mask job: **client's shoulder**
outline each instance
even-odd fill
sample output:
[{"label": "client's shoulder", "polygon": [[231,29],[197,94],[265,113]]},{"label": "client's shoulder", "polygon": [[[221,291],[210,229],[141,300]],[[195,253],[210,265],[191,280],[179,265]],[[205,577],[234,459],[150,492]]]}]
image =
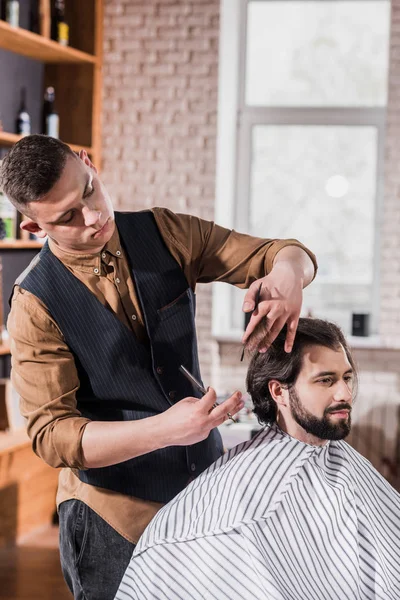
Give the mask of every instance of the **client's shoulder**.
[{"label": "client's shoulder", "polygon": [[226,533],[247,523],[254,522],[264,518],[275,508],[296,470],[300,469],[306,458],[302,446],[276,428],[268,426],[261,430],[251,439],[231,449],[189,485],[159,512],[144,532],[137,549],[137,554],[154,545],[181,542]]}]

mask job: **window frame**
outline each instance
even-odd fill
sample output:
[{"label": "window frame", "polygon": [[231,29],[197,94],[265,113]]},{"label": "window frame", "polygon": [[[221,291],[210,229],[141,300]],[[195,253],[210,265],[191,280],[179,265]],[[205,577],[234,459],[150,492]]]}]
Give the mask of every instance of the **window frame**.
[{"label": "window frame", "polygon": [[[287,125],[310,126],[371,126],[377,128],[377,149],[373,278],[373,293],[369,336],[375,336],[378,332],[380,300],[379,293],[380,276],[379,272],[381,243],[380,236],[384,187],[384,154],[386,107],[301,107],[247,106],[245,100],[247,17],[247,7],[250,2],[266,2],[270,0],[221,0],[221,22],[218,118],[216,201],[216,223],[247,233],[249,222],[248,200],[251,192],[252,130],[255,125],[283,126]],[[212,334],[219,339],[240,340],[243,331],[232,328],[233,293],[229,286],[214,283]],[[264,237],[273,237],[274,231],[266,231]],[[288,0],[273,0],[283,2]]]}]

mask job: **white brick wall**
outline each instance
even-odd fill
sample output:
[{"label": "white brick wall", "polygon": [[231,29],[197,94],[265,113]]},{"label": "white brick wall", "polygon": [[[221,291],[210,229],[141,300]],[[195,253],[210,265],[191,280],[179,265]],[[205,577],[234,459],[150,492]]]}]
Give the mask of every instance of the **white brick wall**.
[{"label": "white brick wall", "polygon": [[390,60],[386,141],[385,166],[385,195],[381,241],[381,332],[395,343],[400,339],[400,197],[400,142],[400,57],[399,53],[400,35],[400,0],[392,0]]},{"label": "white brick wall", "polygon": [[[103,148],[103,177],[115,200],[116,209],[133,210],[158,205],[212,219],[214,212],[215,163],[219,22],[219,0],[105,0],[105,36]],[[385,196],[381,240],[381,332],[388,344],[400,348],[400,72],[400,0],[392,0],[392,36],[391,41],[389,99],[386,140],[385,173]],[[354,413],[353,443],[395,484],[400,484],[393,462],[398,455],[398,408],[400,404],[399,350],[356,350],[361,374],[360,394]],[[240,349],[237,345],[217,344],[211,337],[211,292],[209,286],[200,286],[198,293],[198,327],[200,352],[204,382],[213,384],[222,393],[237,387],[244,389],[245,367],[239,363]],[[382,465],[381,455],[390,459]]]}]

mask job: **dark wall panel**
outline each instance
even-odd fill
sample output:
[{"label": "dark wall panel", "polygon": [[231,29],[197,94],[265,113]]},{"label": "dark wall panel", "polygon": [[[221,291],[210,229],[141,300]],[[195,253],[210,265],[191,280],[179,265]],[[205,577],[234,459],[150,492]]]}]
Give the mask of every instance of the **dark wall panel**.
[{"label": "dark wall panel", "polygon": [[[26,86],[27,92],[27,108],[31,117],[32,133],[41,133],[41,118],[44,69],[44,64],[0,49],[0,118],[3,123],[3,129],[11,133],[15,133],[15,125],[16,115],[19,107],[21,88]],[[37,5],[37,0],[20,0],[20,26],[30,30],[32,21],[32,13]],[[5,5],[4,1],[0,0],[0,5]]]},{"label": "dark wall panel", "polygon": [[0,50],[0,118],[2,121],[4,130],[11,133],[15,133],[15,123],[20,101],[21,88],[26,86],[27,94],[27,108],[31,118],[32,133],[41,133],[41,119],[43,88],[44,67],[42,63],[28,59],[4,50]]}]

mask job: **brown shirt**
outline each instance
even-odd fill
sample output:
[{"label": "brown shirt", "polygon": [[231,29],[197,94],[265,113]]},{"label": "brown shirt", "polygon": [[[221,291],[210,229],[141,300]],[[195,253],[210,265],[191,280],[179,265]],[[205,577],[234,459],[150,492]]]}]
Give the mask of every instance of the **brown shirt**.
[{"label": "brown shirt", "polygon": [[[21,412],[27,419],[28,432],[35,452],[52,467],[64,467],[60,472],[57,504],[72,498],[82,500],[128,540],[135,544],[161,505],[126,496],[81,482],[75,471],[84,468],[81,440],[88,419],[83,417],[77,408],[76,393],[80,385],[74,359],[57,324],[52,318],[43,303],[30,293],[16,285],[13,296],[12,306],[7,325],[11,340],[12,364],[12,382],[21,398]],[[296,245],[304,249],[316,265],[315,256],[295,240],[260,239],[232,231],[193,216],[175,214],[164,208],[154,208],[153,212],[160,232],[169,250],[183,270],[190,286],[194,289],[198,282],[224,281],[244,288],[271,271],[276,254],[285,246]],[[94,295],[141,339],[146,341],[147,335],[129,266],[116,229],[112,237],[101,252],[95,255],[75,255],[61,250],[50,240],[50,249],[76,277],[83,282]]]}]

